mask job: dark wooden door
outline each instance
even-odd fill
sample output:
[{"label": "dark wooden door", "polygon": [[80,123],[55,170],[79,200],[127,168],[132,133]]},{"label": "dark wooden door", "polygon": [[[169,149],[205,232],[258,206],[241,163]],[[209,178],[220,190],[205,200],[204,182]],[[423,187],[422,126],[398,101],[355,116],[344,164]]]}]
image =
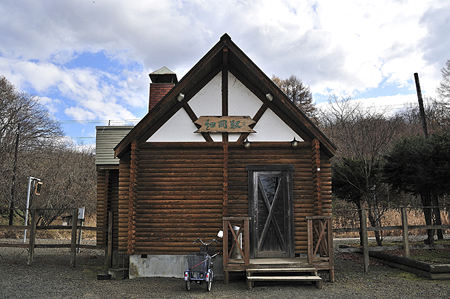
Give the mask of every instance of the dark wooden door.
[{"label": "dark wooden door", "polygon": [[252,256],[259,258],[264,257],[294,257],[293,220],[292,183],[292,166],[286,165],[276,165],[274,166],[258,166],[249,172],[250,206],[250,214],[252,218],[251,233],[252,237],[251,250]]}]

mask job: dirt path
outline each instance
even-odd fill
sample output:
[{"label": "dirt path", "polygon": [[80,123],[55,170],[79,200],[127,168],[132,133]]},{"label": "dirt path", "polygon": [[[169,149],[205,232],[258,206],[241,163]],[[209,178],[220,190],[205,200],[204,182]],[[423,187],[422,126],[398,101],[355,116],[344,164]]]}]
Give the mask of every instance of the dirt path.
[{"label": "dirt path", "polygon": [[83,250],[77,257],[77,264],[75,270],[69,267],[70,256],[68,249],[36,249],[34,265],[26,266],[27,256],[27,251],[23,249],[9,248],[0,248],[0,298],[212,298],[328,298],[450,298],[450,281],[432,281],[395,269],[376,263],[372,263],[368,274],[363,274],[363,266],[360,255],[354,254],[344,254],[336,253],[335,283],[324,282],[324,286],[321,291],[311,284],[256,284],[252,290],[246,290],[245,278],[237,276],[231,278],[230,284],[225,285],[220,281],[214,281],[211,293],[207,293],[205,285],[198,286],[194,285],[189,293],[185,290],[183,280],[171,278],[148,278],[125,280],[97,281],[97,273],[106,273],[103,264],[103,251]]}]

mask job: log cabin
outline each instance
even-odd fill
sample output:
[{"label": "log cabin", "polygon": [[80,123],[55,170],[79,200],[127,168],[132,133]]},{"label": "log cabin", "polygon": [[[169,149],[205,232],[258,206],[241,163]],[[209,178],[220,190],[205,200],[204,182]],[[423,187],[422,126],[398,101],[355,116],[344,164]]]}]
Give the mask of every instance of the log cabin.
[{"label": "log cabin", "polygon": [[[198,237],[207,240],[215,238],[220,229],[225,233],[217,248],[222,254],[215,263],[215,276],[222,276],[227,283],[231,271],[246,271],[249,282],[253,276],[252,269],[268,269],[274,264],[279,268],[295,268],[329,272],[330,281],[334,279],[331,227],[331,159],[337,149],[313,123],[230,38],[226,33],[192,68],[181,80],[166,67],[150,74],[149,112],[135,127],[97,127],[97,144],[103,144],[103,151],[97,150],[97,156],[108,155],[109,159],[103,161],[98,156],[98,227],[107,227],[107,211],[113,211],[113,249],[129,258],[130,277],[154,276],[181,277],[187,266],[187,254],[198,251],[198,246],[191,243]],[[98,243],[106,244],[105,233],[98,233]]]}]

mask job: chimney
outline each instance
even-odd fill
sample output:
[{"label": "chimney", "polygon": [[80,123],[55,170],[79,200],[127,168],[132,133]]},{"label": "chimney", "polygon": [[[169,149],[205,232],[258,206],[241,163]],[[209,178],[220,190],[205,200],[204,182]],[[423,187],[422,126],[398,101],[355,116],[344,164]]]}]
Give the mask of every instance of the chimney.
[{"label": "chimney", "polygon": [[176,74],[166,67],[165,66],[149,74],[151,81],[150,85],[149,102],[149,110],[151,110],[178,82]]}]

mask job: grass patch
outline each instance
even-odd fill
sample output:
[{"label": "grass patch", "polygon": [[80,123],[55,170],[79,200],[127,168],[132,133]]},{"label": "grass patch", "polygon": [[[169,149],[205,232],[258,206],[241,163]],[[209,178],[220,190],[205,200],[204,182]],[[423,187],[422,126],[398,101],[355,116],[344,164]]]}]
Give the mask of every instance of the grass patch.
[{"label": "grass patch", "polygon": [[428,280],[428,279],[410,272],[400,272],[394,275],[394,276],[408,280],[419,281],[423,281]]},{"label": "grass patch", "polygon": [[422,250],[411,250],[411,258],[419,261],[436,264],[450,264],[450,249],[424,249]]}]

